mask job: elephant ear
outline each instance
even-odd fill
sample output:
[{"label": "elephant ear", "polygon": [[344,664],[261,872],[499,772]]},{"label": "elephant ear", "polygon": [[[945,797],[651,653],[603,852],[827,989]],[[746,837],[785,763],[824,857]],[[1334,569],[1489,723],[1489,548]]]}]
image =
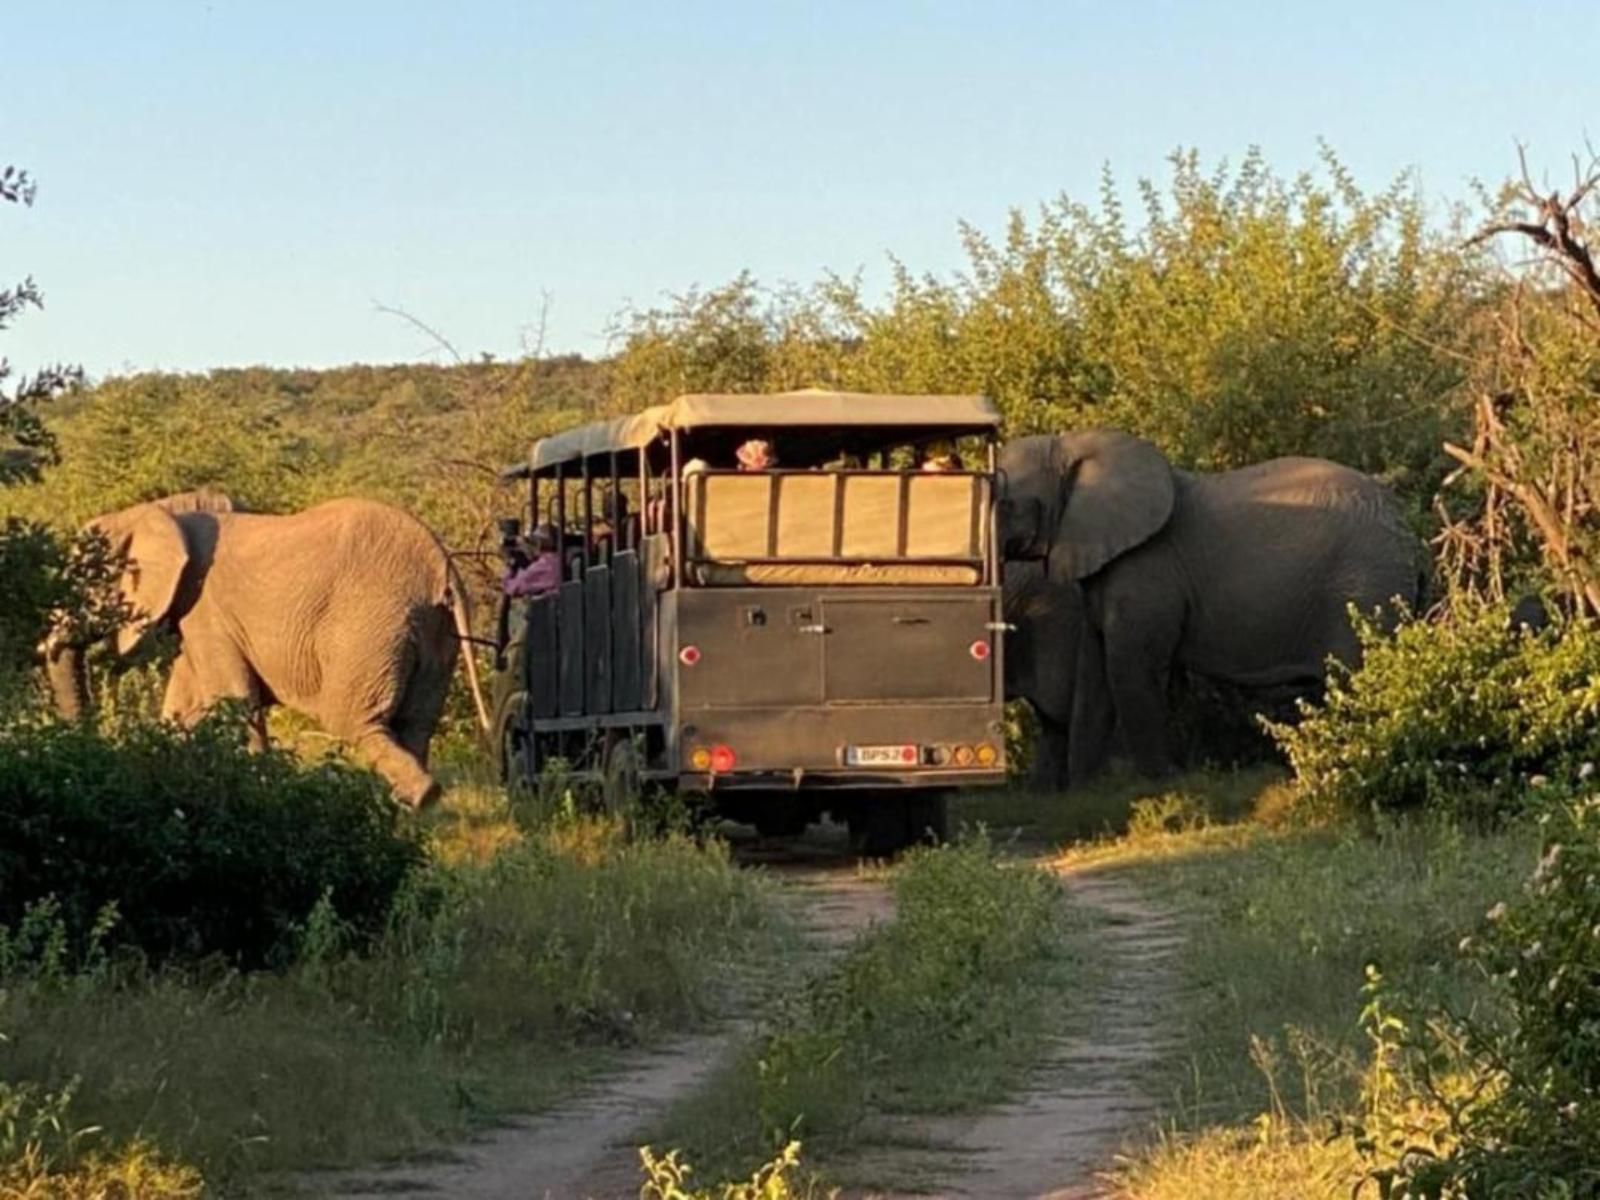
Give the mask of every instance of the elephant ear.
[{"label": "elephant ear", "polygon": [[1063,493],[1050,555],[1049,573],[1058,580],[1082,580],[1103,568],[1106,564],[1154,536],[1170,519],[1175,499],[1175,482],[1171,466],[1159,449],[1145,440],[1118,431],[1096,430],[1059,436],[1055,443],[1056,468],[1063,481]]},{"label": "elephant ear", "polygon": [[132,611],[131,617],[117,632],[118,653],[130,654],[152,624],[166,616],[173,605],[189,555],[181,528],[170,512],[155,504],[144,504],[91,521],[90,528],[105,534],[113,554],[125,557],[118,590]]}]

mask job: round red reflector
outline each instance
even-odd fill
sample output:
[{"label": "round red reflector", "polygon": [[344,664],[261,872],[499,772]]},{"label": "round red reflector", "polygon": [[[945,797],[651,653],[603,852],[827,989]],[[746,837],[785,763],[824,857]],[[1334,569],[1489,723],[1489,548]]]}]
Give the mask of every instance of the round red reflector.
[{"label": "round red reflector", "polygon": [[990,644],[985,640],[979,640],[972,643],[969,648],[969,652],[974,659],[980,661],[986,661],[990,654]]},{"label": "round red reflector", "polygon": [[904,747],[901,753],[902,761],[909,764],[913,764],[917,762],[918,755],[916,747],[908,745]]},{"label": "round red reflector", "polygon": [[683,665],[693,667],[701,660],[701,652],[697,646],[689,645],[681,649],[679,655],[680,661]]},{"label": "round red reflector", "polygon": [[711,770],[716,773],[724,773],[732,771],[736,765],[736,756],[733,750],[725,745],[716,745],[711,752]]}]

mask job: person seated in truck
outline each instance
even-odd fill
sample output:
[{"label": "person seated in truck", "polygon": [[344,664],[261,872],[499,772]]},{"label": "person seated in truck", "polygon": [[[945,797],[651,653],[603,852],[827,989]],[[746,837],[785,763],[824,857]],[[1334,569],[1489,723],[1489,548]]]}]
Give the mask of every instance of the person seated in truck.
[{"label": "person seated in truck", "polygon": [[957,472],[963,469],[962,459],[950,443],[936,443],[929,451],[922,464],[922,470],[929,472]]},{"label": "person seated in truck", "polygon": [[755,438],[744,441],[735,452],[739,470],[751,472],[775,469],[778,465],[778,459],[774,448],[769,440],[762,438]]},{"label": "person seated in truck", "polygon": [[527,565],[507,576],[503,584],[504,593],[511,598],[527,598],[559,590],[562,578],[561,564],[556,551],[555,529],[547,523],[534,528],[528,539],[530,558]]},{"label": "person seated in truck", "polygon": [[626,532],[629,509],[626,496],[619,490],[608,491],[602,504],[602,516],[593,526],[591,547],[594,561],[608,561],[613,552],[626,548],[627,540]]}]

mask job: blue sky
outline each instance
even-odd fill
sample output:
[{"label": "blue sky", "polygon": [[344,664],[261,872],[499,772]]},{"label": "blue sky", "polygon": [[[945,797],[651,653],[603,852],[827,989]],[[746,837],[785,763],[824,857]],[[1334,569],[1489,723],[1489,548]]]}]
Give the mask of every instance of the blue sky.
[{"label": "blue sky", "polygon": [[1161,172],[1174,146],[1196,146],[1208,162],[1260,145],[1280,173],[1314,164],[1319,136],[1373,189],[1410,167],[1439,207],[1466,196],[1472,176],[1497,180],[1514,168],[1517,140],[1560,179],[1600,113],[1600,5],[1590,3],[1231,3],[566,4],[128,0],[37,4],[0,0],[5,96],[0,105],[0,160],[30,167],[41,184],[35,209],[0,211],[0,278],[35,274],[49,304],[0,337],[17,367],[64,357],[100,374],[134,369],[409,361],[428,357],[426,340],[373,304],[406,308],[470,352],[516,353],[548,298],[545,349],[599,354],[617,311],[749,269],[765,282],[812,281],[826,268],[882,281],[889,252],[919,271],[959,267],[958,219],[988,228],[1061,192],[1092,199],[1103,163],[1125,180]]}]

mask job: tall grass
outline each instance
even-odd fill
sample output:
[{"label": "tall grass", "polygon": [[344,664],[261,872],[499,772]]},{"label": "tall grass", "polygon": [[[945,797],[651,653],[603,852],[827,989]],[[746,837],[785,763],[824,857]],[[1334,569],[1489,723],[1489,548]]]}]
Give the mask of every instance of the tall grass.
[{"label": "tall grass", "polygon": [[[377,945],[361,956],[345,953],[336,915],[326,909],[307,923],[300,960],[282,973],[247,974],[207,965],[151,971],[133,962],[105,961],[89,973],[16,972],[0,982],[0,1080],[56,1093],[72,1089],[72,1122],[99,1128],[51,1168],[53,1178],[84,1164],[93,1150],[137,1143],[187,1163],[228,1192],[253,1192],[271,1172],[353,1164],[423,1150],[510,1110],[530,1110],[553,1102],[622,1047],[695,1025],[717,1010],[745,969],[777,961],[792,937],[763,880],[733,867],[724,848],[676,837],[630,843],[614,827],[580,820],[532,832],[517,828],[504,801],[468,789],[435,821],[433,862],[403,896]],[[492,828],[492,854],[480,839]]]}]

